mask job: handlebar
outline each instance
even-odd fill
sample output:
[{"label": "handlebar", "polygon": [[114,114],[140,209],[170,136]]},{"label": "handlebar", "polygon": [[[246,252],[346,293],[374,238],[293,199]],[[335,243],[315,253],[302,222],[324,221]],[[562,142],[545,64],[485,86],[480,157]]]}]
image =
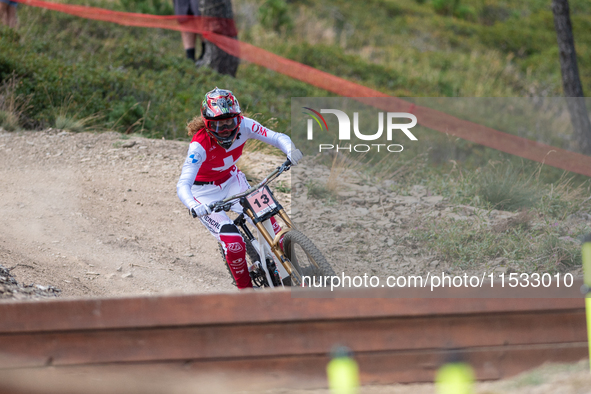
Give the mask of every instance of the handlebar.
[{"label": "handlebar", "polygon": [[248,195],[265,186],[275,179],[284,172],[289,170],[291,166],[291,162],[288,158],[282,165],[278,167],[273,171],[264,179],[258,184],[241,193],[229,197],[223,200],[215,202],[208,204],[208,206],[212,212],[229,211],[235,200],[239,199]]}]

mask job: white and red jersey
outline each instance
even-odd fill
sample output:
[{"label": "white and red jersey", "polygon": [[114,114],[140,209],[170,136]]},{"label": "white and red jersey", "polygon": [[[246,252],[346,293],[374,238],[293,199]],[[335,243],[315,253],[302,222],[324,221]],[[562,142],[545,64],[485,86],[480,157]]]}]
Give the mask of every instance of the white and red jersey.
[{"label": "white and red jersey", "polygon": [[252,119],[244,117],[241,123],[237,138],[229,149],[224,149],[202,129],[195,134],[190,144],[185,162],[184,162],[181,175],[177,184],[177,194],[185,206],[190,209],[198,205],[193,196],[191,189],[195,181],[204,182],[220,182],[229,178],[232,172],[236,171],[236,163],[242,154],[244,145],[249,138],[253,138],[265,142],[282,150],[286,155],[290,155],[292,147],[291,139],[287,135],[275,132],[264,127]]}]

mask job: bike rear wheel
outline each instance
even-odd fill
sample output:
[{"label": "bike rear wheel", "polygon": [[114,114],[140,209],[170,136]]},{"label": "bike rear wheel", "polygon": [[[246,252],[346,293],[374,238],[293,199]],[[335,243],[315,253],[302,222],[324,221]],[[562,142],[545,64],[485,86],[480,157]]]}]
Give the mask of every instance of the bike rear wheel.
[{"label": "bike rear wheel", "polygon": [[326,276],[336,276],[333,269],[319,250],[304,234],[296,230],[291,230],[284,235],[283,242],[284,253],[298,272],[302,278],[305,276],[310,278],[311,282],[314,278],[320,278]]}]

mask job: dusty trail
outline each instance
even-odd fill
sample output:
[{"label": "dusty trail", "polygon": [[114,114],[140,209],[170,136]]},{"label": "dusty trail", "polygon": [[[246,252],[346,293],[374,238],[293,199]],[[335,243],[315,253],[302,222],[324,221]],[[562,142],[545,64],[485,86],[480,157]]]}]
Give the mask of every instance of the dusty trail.
[{"label": "dusty trail", "polygon": [[[49,130],[45,132],[0,133],[0,266],[12,268],[10,273],[21,284],[39,284],[42,290],[50,286],[60,289],[59,297],[97,297],[148,294],[236,291],[218,254],[215,240],[198,222],[191,218],[176,196],[175,188],[187,147],[186,142],[153,140],[136,137],[124,140],[117,133],[75,134]],[[348,176],[337,205],[327,205],[308,196],[309,182],[325,182],[331,171],[308,160],[295,170],[283,179],[282,190],[294,190],[294,206],[291,208],[291,195],[274,190],[286,208],[293,213],[294,221],[320,248],[337,272],[345,271],[352,275],[367,272],[378,275],[416,273],[421,274],[430,269],[453,270],[429,251],[396,242],[416,217],[438,218],[447,217],[459,220],[471,220],[475,210],[470,207],[452,207],[441,196],[431,196],[419,187],[414,188],[411,196],[399,196],[388,190],[387,184],[369,185],[354,173]],[[480,383],[475,391],[485,393],[510,392],[514,393],[586,392],[588,385],[588,363],[579,363],[570,370],[547,371],[542,368],[544,379],[537,377],[538,371],[506,382]],[[260,178],[282,161],[282,157],[250,152],[241,164],[250,177]],[[400,392],[433,392],[433,385],[365,387],[363,393]],[[491,217],[491,226],[509,219],[516,214],[496,211]],[[30,287],[31,291],[16,298],[25,298],[40,292],[38,287]],[[0,291],[3,285],[5,272],[0,271]],[[327,390],[308,391],[321,394]]]},{"label": "dusty trail", "polygon": [[[0,133],[0,216],[3,224],[0,228],[0,266],[14,267],[11,272],[20,283],[35,283],[54,286],[62,290],[61,296],[111,296],[176,292],[233,291],[219,255],[215,254],[215,240],[189,215],[177,198],[175,186],[187,147],[187,143],[136,138],[122,141],[117,133],[91,134],[74,134],[50,132]],[[137,142],[130,147],[121,146],[131,141]]]},{"label": "dusty trail", "polygon": [[[139,137],[124,139],[117,133],[68,133],[51,130],[43,132],[0,133],[0,256],[0,265],[9,268],[19,283],[53,286],[61,290],[60,296],[110,296],[172,293],[236,291],[218,252],[216,241],[199,222],[192,218],[176,196],[176,185],[188,144],[184,142],[146,139]],[[374,275],[383,278],[393,275],[426,275],[430,272],[444,272],[451,275],[509,271],[518,267],[515,262],[493,256],[470,269],[462,269],[408,238],[407,233],[422,222],[435,220],[480,221],[493,230],[506,227],[519,213],[493,210],[489,212],[469,206],[451,204],[444,197],[433,195],[423,186],[413,185],[409,195],[400,195],[393,191],[391,179],[378,183],[350,169],[341,172],[336,198],[327,200],[315,197],[310,188],[329,183],[331,169],[319,164],[319,158],[306,157],[303,162],[271,185],[279,200],[292,215],[293,222],[318,246],[338,275]],[[244,153],[239,165],[249,179],[260,180],[283,161],[283,157],[256,152]],[[572,215],[564,224],[571,226],[585,222],[587,216]],[[581,266],[570,269],[577,277],[582,275]]]}]

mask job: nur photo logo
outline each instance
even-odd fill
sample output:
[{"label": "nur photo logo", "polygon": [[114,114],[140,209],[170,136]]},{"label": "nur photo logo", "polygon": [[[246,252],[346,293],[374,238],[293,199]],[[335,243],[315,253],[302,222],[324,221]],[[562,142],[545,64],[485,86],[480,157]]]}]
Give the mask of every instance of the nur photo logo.
[{"label": "nur photo logo", "polygon": [[[383,137],[385,129],[386,142],[392,141],[396,132],[402,132],[410,141],[418,141],[409,129],[417,125],[417,117],[411,113],[393,112],[380,112],[377,114],[378,120],[378,130],[372,133],[362,132],[360,129],[360,117],[359,112],[353,112],[353,122],[351,122],[349,115],[344,111],[336,109],[321,109],[318,111],[309,107],[301,107],[310,112],[302,112],[312,118],[307,120],[307,140],[314,140],[314,128],[317,123],[320,132],[330,133],[326,120],[321,114],[331,114],[336,116],[338,123],[338,138],[339,142],[348,140],[349,144],[344,146],[324,143],[319,144],[319,152],[330,150],[365,153],[371,150],[382,151],[386,151],[394,153],[401,152],[404,148],[401,144],[371,143],[352,144],[357,140],[366,141],[376,141]],[[401,123],[401,120],[409,120],[411,122]]]}]

